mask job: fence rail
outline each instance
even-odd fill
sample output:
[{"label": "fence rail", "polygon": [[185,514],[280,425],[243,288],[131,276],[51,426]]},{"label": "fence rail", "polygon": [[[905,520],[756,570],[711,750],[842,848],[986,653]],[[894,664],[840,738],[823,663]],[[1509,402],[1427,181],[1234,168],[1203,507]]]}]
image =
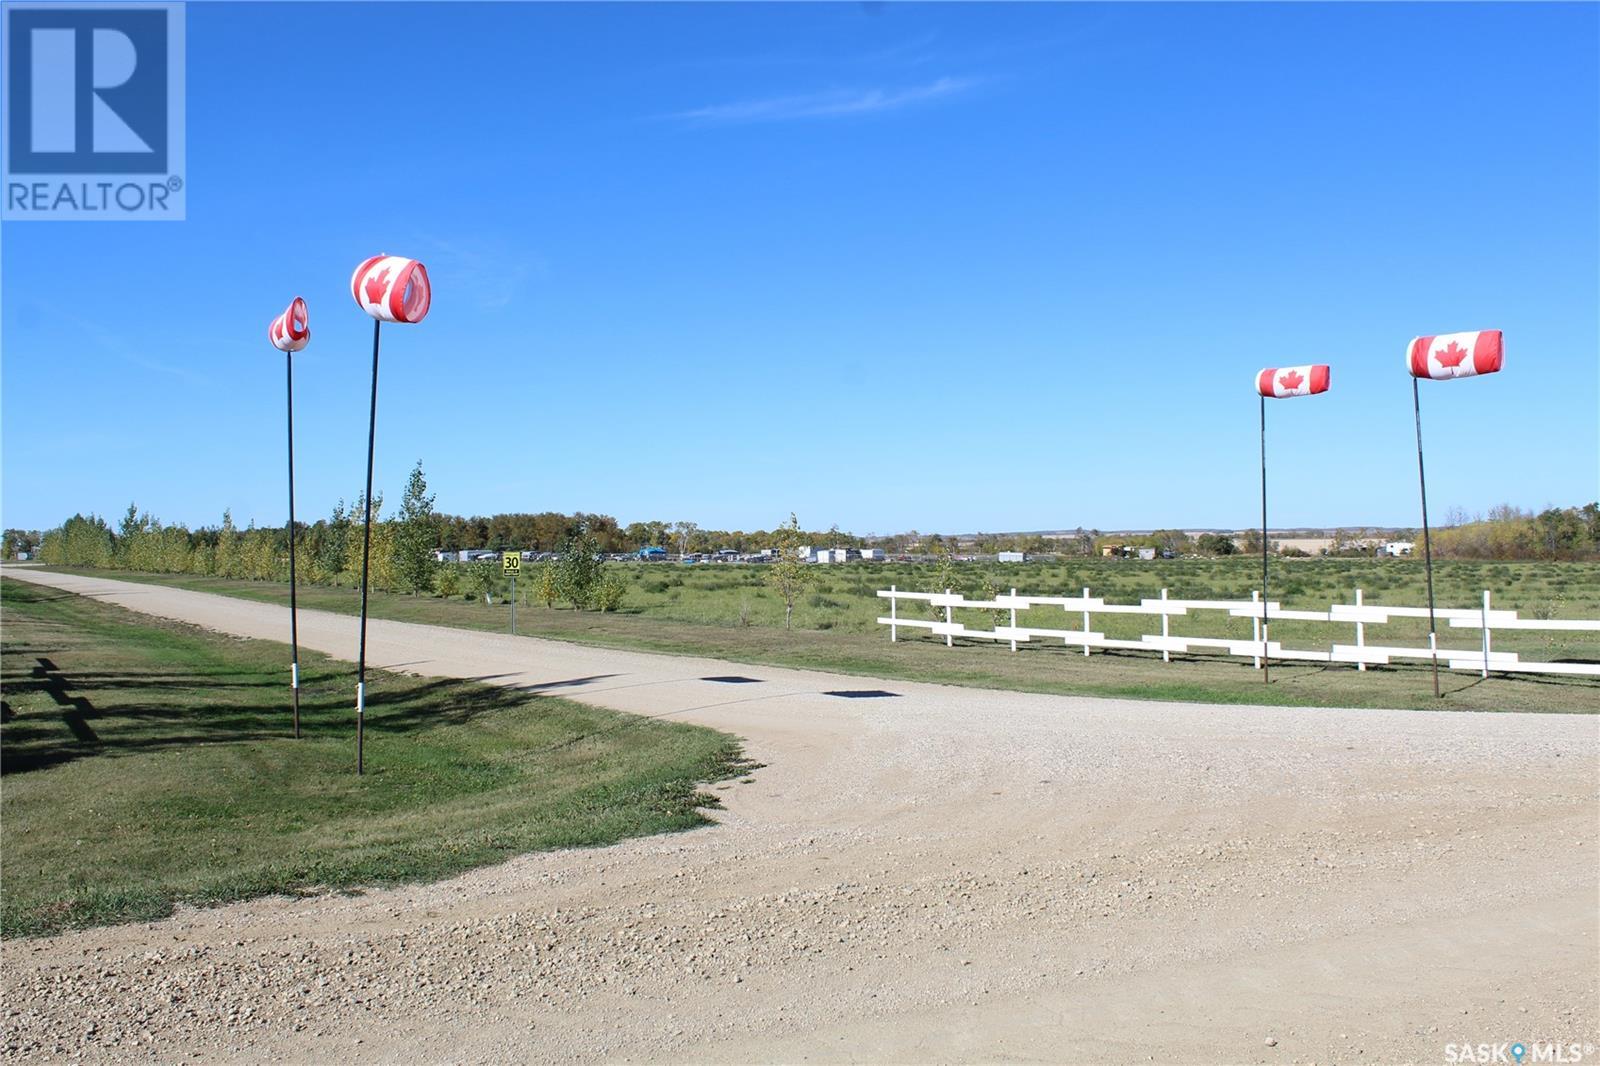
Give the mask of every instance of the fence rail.
[{"label": "fence rail", "polygon": [[[897,641],[902,628],[922,629],[945,637],[947,646],[957,637],[1008,642],[1014,652],[1020,643],[1044,639],[1082,648],[1086,656],[1095,648],[1160,652],[1166,662],[1174,652],[1211,651],[1251,659],[1259,668],[1263,653],[1273,660],[1356,664],[1363,671],[1367,665],[1386,665],[1395,659],[1438,660],[1450,669],[1526,673],[1600,677],[1600,662],[1547,662],[1521,659],[1517,653],[1492,650],[1492,632],[1514,630],[1600,632],[1600,619],[1523,619],[1514,611],[1491,608],[1491,592],[1484,590],[1482,608],[1440,608],[1433,613],[1440,624],[1454,629],[1479,629],[1482,646],[1474,650],[1367,644],[1365,627],[1403,618],[1427,619],[1428,608],[1363,603],[1362,590],[1356,590],[1354,604],[1333,604],[1326,610],[1285,610],[1277,600],[1265,603],[1267,624],[1281,621],[1316,622],[1353,627],[1353,643],[1330,642],[1326,650],[1287,648],[1277,640],[1262,641],[1263,606],[1257,591],[1250,600],[1183,600],[1169,598],[1165,588],[1159,598],[1144,598],[1137,604],[1110,604],[1085,588],[1080,596],[1020,596],[1015,589],[989,600],[968,600],[963,594],[902,591],[893,586],[876,594],[889,601],[889,615],[876,621],[890,627],[891,641]],[[1253,620],[1253,638],[1247,639],[1170,634],[1170,618],[1196,611],[1214,611]],[[1112,638],[1092,628],[1092,615],[1140,615],[1160,617],[1162,632],[1131,639]],[[1017,625],[1017,611],[1040,607],[1057,608],[1082,620],[1080,628],[1052,628]],[[953,619],[956,609],[1010,610],[1010,624],[977,630]],[[907,618],[898,611],[901,600],[945,608],[944,620]]]}]

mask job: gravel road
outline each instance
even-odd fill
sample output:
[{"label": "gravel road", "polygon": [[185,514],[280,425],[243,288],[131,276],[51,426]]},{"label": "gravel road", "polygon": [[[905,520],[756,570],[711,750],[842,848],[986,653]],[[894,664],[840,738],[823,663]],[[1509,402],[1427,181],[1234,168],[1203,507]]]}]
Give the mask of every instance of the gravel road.
[{"label": "gravel road", "polygon": [[[431,885],[301,900],[273,899],[3,946],[4,1056],[15,1061],[327,1062],[676,1061],[1445,1062],[1447,1044],[1558,1041],[1600,1059],[1600,720],[1594,717],[1185,705],[984,691],[636,653],[376,620],[369,625],[369,660],[380,667],[534,688],[617,709],[702,723],[741,735],[761,768],[747,784],[726,783],[717,826],[598,849],[537,854]],[[242,636],[287,640],[285,609],[155,586],[10,569],[12,575]],[[302,611],[300,637],[310,648],[353,659],[354,619]],[[893,695],[850,699],[826,693],[867,688]],[[720,674],[757,678],[747,685],[703,680]]]}]

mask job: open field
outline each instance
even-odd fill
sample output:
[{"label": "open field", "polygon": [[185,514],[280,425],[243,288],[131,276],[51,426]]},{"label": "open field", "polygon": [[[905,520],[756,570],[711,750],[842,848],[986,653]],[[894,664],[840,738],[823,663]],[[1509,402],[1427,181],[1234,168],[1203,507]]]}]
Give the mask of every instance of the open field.
[{"label": "open field", "polygon": [[302,653],[302,739],[290,739],[285,645],[226,637],[38,586],[7,580],[0,584],[5,712],[3,725],[5,866],[3,932],[8,937],[89,924],[160,918],[178,903],[207,904],[267,895],[435,879],[533,850],[609,843],[627,837],[705,824],[698,806],[714,801],[695,784],[727,777],[740,768],[733,739],[711,730],[645,719],[498,686],[369,672],[366,777],[353,775],[352,670],[317,653]]},{"label": "open field", "polygon": [[[228,905],[157,921],[2,943],[7,1057],[14,1061],[873,1061],[1440,1062],[1449,1043],[1515,1040],[1600,1043],[1596,843],[1600,719],[1574,715],[1505,715],[1155,703],[967,689],[658,655],[375,619],[368,652],[379,666],[570,695],[614,710],[665,716],[739,734],[762,767],[748,784],[724,784],[715,827],[603,847],[539,852],[431,885]],[[287,627],[286,611],[265,603],[32,570],[16,576],[240,636],[267,637]],[[347,615],[308,611],[300,623],[307,647],[352,656],[355,624]]]},{"label": "open field", "polygon": [[[782,603],[764,585],[760,566],[629,564],[629,597],[618,613],[575,612],[519,602],[531,579],[519,582],[518,628],[524,634],[595,644],[861,674],[1030,691],[1217,702],[1497,710],[1600,711],[1600,683],[1587,679],[1444,673],[1445,701],[1433,700],[1428,666],[1408,663],[1366,671],[1315,664],[1277,665],[1269,687],[1248,663],[1211,656],[1176,656],[1172,664],[1138,652],[1082,656],[1079,650],[1036,642],[1015,653],[983,641],[947,650],[940,639],[911,634],[894,645],[875,620],[887,607],[874,593],[880,587],[925,588],[934,577],[931,566],[860,564],[818,568],[818,584],[799,601],[794,632],[782,630]],[[1133,602],[1167,587],[1175,598],[1244,597],[1260,578],[1249,559],[1148,562],[1096,560],[1079,564],[958,564],[956,574],[966,583],[1031,592],[1074,592],[1086,585],[1114,601]],[[1495,606],[1559,617],[1600,617],[1600,563],[1447,563],[1439,564],[1435,587],[1440,606],[1480,603],[1483,587],[1495,589]],[[1274,560],[1275,596],[1292,609],[1348,600],[1362,586],[1368,603],[1425,604],[1421,565],[1408,560]],[[510,626],[505,603],[373,593],[372,616],[503,632]],[[1592,634],[1505,632],[1495,636],[1495,647],[1534,659],[1600,659],[1600,643]],[[271,603],[287,603],[287,585],[203,577],[104,571],[69,571],[220,593]],[[303,606],[342,613],[356,613],[360,601],[354,590],[313,586],[299,591]],[[1425,625],[1399,619],[1387,626],[1368,626],[1368,641],[1425,644]],[[1250,620],[1175,617],[1172,632],[1180,636],[1193,626],[1242,638],[1250,636]],[[1113,637],[1155,631],[1156,619],[1104,615],[1095,624]],[[1284,622],[1273,625],[1275,640],[1327,642],[1331,627]],[[1476,633],[1443,631],[1441,645],[1475,647]],[[974,610],[969,624],[993,624]],[[1045,611],[1021,612],[1022,625]],[[1048,624],[1061,625],[1061,612],[1049,612]]]}]

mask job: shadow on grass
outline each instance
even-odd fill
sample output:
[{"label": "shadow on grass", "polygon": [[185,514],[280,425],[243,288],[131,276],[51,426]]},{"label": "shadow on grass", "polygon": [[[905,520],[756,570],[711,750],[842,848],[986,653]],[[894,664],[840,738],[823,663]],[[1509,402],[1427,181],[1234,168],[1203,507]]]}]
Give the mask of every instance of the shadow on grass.
[{"label": "shadow on grass", "polygon": [[[127,672],[81,675],[61,671],[50,657],[41,655],[29,674],[13,671],[3,679],[8,701],[0,738],[0,776],[36,771],[87,758],[124,756],[203,744],[261,742],[289,737],[289,693],[287,683],[246,679],[230,680],[210,672],[163,671],[140,675]],[[366,730],[380,734],[400,735],[470,722],[483,715],[513,710],[539,698],[538,692],[490,684],[497,675],[468,679],[401,679],[373,673],[366,705]],[[347,736],[354,720],[354,681],[342,671],[305,678],[302,689],[302,736]],[[48,695],[54,707],[18,711],[23,696]],[[261,689],[283,688],[282,705],[263,705]],[[244,695],[243,703],[226,700],[230,692]]]}]

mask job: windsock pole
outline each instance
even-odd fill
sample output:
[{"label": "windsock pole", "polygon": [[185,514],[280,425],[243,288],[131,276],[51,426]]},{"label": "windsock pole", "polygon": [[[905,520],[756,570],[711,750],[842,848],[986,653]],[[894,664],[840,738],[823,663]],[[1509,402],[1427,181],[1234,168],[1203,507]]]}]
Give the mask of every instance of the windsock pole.
[{"label": "windsock pole", "polygon": [[372,516],[372,493],[381,320],[374,318],[374,329],[368,451],[366,471],[364,524],[358,657],[357,718],[357,771],[360,776],[364,771],[364,751],[365,667],[371,520]]},{"label": "windsock pole", "polygon": [[1268,623],[1268,561],[1267,538],[1267,480],[1265,414],[1265,395],[1260,395],[1261,474],[1262,520],[1261,536],[1262,566],[1262,659],[1264,683],[1270,684],[1270,661],[1268,655],[1269,642]]},{"label": "windsock pole", "polygon": [[298,657],[296,585],[296,526],[294,512],[293,392],[292,352],[286,351],[287,388],[288,468],[288,526],[291,632],[291,678],[293,725],[293,737],[300,738],[300,705]]},{"label": "windsock pole", "polygon": [[1424,536],[1426,579],[1429,611],[1429,640],[1432,657],[1433,693],[1436,698],[1440,697],[1437,633],[1433,577],[1431,561],[1431,536],[1428,521],[1425,474],[1423,454],[1418,378],[1413,374],[1413,393],[1416,428],[1423,532]]}]

